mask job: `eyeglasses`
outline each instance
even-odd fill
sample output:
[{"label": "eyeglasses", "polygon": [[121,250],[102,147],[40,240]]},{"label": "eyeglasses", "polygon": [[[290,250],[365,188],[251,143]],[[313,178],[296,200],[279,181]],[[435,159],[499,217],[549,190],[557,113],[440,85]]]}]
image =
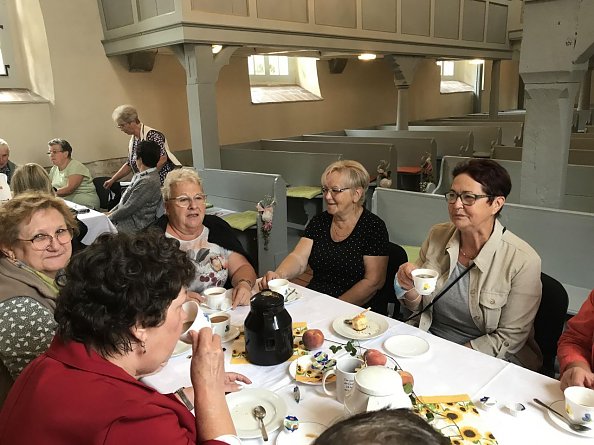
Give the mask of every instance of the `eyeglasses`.
[{"label": "eyeglasses", "polygon": [[334,196],[352,188],[353,187],[349,187],[339,188],[340,189],[335,188],[321,187],[322,194],[325,195],[329,192]]},{"label": "eyeglasses", "polygon": [[49,155],[60,153],[64,152],[64,150],[50,150],[46,153]]},{"label": "eyeglasses", "polygon": [[115,126],[119,129],[121,129],[125,126],[129,124],[127,123],[120,123],[122,124],[118,124]]},{"label": "eyeglasses", "polygon": [[197,194],[192,198],[185,195],[182,195],[175,198],[168,199],[167,201],[175,201],[176,206],[183,208],[187,208],[195,201],[199,205],[200,205],[206,202],[207,194]]},{"label": "eyeglasses", "polygon": [[463,205],[467,206],[471,206],[475,204],[476,200],[482,198],[491,198],[494,196],[492,195],[479,194],[475,194],[468,192],[464,192],[460,193],[460,194],[452,190],[444,194],[444,195],[448,203],[452,204],[456,202],[459,197]]},{"label": "eyeglasses", "polygon": [[20,241],[27,242],[31,242],[34,250],[41,251],[46,250],[52,243],[55,238],[58,243],[63,245],[69,242],[73,239],[73,228],[67,228],[65,229],[59,229],[55,232],[54,236],[47,234],[36,234],[33,238],[29,239],[17,239]]}]

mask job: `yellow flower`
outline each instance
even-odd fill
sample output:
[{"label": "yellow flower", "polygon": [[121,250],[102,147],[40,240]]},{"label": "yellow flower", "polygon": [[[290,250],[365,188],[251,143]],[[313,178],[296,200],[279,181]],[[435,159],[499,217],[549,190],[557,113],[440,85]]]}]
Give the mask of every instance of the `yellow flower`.
[{"label": "yellow flower", "polygon": [[460,428],[461,433],[463,438],[465,439],[474,440],[480,439],[482,437],[478,430],[470,426],[465,426]]},{"label": "yellow flower", "polygon": [[495,436],[490,432],[488,430],[484,435],[484,437],[492,440],[496,440]]},{"label": "yellow flower", "polygon": [[443,410],[442,414],[446,419],[454,423],[459,422],[463,417],[462,413],[456,410],[452,409],[448,409],[444,411]]}]

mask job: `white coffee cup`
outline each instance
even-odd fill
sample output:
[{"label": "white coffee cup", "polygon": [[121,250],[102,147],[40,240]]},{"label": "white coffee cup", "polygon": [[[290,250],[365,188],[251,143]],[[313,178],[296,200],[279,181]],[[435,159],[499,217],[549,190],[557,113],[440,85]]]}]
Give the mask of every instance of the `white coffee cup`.
[{"label": "white coffee cup", "polygon": [[189,333],[190,330],[198,331],[204,327],[210,327],[211,325],[207,317],[200,308],[197,302],[193,301],[188,301],[183,304],[182,308],[186,315],[186,319],[182,333],[180,337],[180,340],[186,343],[191,343],[191,339]]},{"label": "white coffee cup", "polygon": [[230,317],[228,313],[224,312],[217,312],[209,315],[211,327],[214,334],[217,334],[223,338],[227,335],[230,329]]},{"label": "white coffee cup", "polygon": [[577,386],[567,387],[564,391],[565,399],[565,410],[571,420],[576,423],[590,426],[594,426],[594,390],[589,388]]},{"label": "white coffee cup", "polygon": [[416,269],[411,272],[414,282],[414,286],[417,291],[420,295],[429,295],[434,292],[439,274],[438,272],[432,269]]},{"label": "white coffee cup", "polygon": [[[354,384],[354,380],[356,372],[363,367],[364,363],[362,360],[350,357],[343,357],[337,361],[336,368],[328,371],[324,375],[322,381],[322,386],[325,393],[331,396],[335,396],[338,402],[343,403],[346,393],[351,390]],[[336,375],[336,391],[331,391],[326,388],[326,380],[332,375]]]},{"label": "white coffee cup", "polygon": [[205,298],[205,302],[208,307],[214,310],[220,310],[226,296],[226,289],[222,287],[213,287],[207,289],[202,292],[202,294]]},{"label": "white coffee cup", "polygon": [[287,280],[278,278],[280,279],[275,279],[268,281],[268,285],[269,289],[280,294],[284,296],[286,295],[289,289],[289,284],[291,283]]}]

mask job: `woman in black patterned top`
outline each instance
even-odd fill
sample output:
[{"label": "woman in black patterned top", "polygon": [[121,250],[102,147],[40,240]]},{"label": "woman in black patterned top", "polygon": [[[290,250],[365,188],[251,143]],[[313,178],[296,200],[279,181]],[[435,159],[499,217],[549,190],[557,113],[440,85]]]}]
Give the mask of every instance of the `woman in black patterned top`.
[{"label": "woman in black patterned top", "polygon": [[118,129],[130,136],[128,155],[128,160],[111,178],[104,183],[104,187],[108,189],[112,186],[114,182],[118,181],[130,173],[139,173],[136,163],[136,150],[140,141],[145,140],[153,141],[159,145],[160,149],[160,158],[157,164],[157,169],[159,173],[161,184],[162,185],[168,173],[174,169],[179,162],[170,151],[168,145],[167,141],[163,133],[147,126],[142,123],[139,119],[138,113],[135,108],[130,105],[120,105],[112,112],[112,118]]},{"label": "woman in black patterned top", "polygon": [[381,219],[364,208],[363,204],[369,183],[369,174],[361,164],[355,161],[346,160],[333,163],[324,172],[321,179],[323,195],[327,205],[327,211],[313,218],[306,228],[304,235],[293,250],[274,272],[268,272],[259,285],[265,289],[269,280],[276,278],[291,279],[303,273],[309,263],[313,271],[313,277],[308,287],[315,290],[361,306],[371,299],[384,284],[388,259],[388,234],[385,224]]}]

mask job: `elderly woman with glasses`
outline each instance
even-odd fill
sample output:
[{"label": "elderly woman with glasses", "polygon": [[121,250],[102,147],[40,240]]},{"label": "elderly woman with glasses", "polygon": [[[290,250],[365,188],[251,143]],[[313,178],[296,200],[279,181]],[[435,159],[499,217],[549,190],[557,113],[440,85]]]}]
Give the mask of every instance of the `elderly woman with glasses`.
[{"label": "elderly woman with glasses", "polygon": [[265,288],[270,280],[277,278],[291,279],[303,273],[309,264],[313,271],[313,277],[307,287],[357,305],[364,305],[382,288],[385,280],[388,257],[388,234],[384,221],[363,207],[365,196],[369,183],[369,174],[361,164],[355,161],[348,160],[336,162],[327,167],[321,177],[322,191],[327,207],[326,211],[312,219],[294,250],[287,256],[275,271],[268,272],[261,281],[260,287]]},{"label": "elderly woman with glasses", "polygon": [[177,239],[180,243],[180,247],[192,261],[196,271],[194,279],[188,288],[190,297],[203,301],[201,293],[210,287],[221,287],[232,288],[232,306],[248,305],[252,294],[251,292],[257,277],[254,269],[248,260],[248,256],[230,226],[222,219],[213,215],[206,215],[206,196],[203,190],[201,179],[193,169],[182,168],[173,171],[167,175],[162,191],[166,214],[156,222],[156,226],[165,232],[166,236]]},{"label": "elderly woman with glasses", "polygon": [[[533,337],[533,323],[541,300],[541,260],[537,253],[525,242],[505,228],[497,219],[511,189],[511,181],[508,172],[496,162],[488,159],[473,159],[458,165],[454,170],[451,190],[445,193],[451,222],[439,224],[432,227],[420,250],[420,256],[416,263],[405,263],[398,269],[395,286],[397,295],[410,311],[423,311],[419,316],[419,327],[438,336],[479,351],[535,370],[540,367],[542,357]],[[432,294],[423,296],[415,290],[412,272],[418,268],[433,269],[439,273],[436,290]],[[443,292],[443,297],[433,299]]]},{"label": "elderly woman with glasses", "polygon": [[55,324],[53,316],[61,273],[71,257],[72,250],[71,241],[77,226],[72,213],[61,199],[45,194],[24,193],[0,205],[0,250],[2,254],[0,258],[0,374],[5,382],[17,377],[24,367],[47,348],[54,334]]},{"label": "elderly woman with glasses", "polygon": [[49,174],[53,187],[56,191],[56,195],[70,201],[91,208],[100,209],[100,202],[89,169],[80,162],[72,158],[72,146],[64,139],[53,139],[48,142],[48,154],[53,165]]},{"label": "elderly woman with glasses", "polygon": [[163,133],[143,124],[139,119],[137,110],[132,105],[120,105],[112,112],[112,118],[118,129],[124,133],[130,136],[128,151],[128,159],[116,173],[108,180],[104,182],[104,186],[107,190],[112,186],[114,182],[118,181],[131,173],[135,174],[140,172],[136,164],[137,148],[140,141],[147,140],[152,141],[158,144],[160,148],[160,156],[156,167],[159,173],[161,183],[162,185],[168,173],[174,169],[176,164],[180,164],[169,150],[167,141]]}]

